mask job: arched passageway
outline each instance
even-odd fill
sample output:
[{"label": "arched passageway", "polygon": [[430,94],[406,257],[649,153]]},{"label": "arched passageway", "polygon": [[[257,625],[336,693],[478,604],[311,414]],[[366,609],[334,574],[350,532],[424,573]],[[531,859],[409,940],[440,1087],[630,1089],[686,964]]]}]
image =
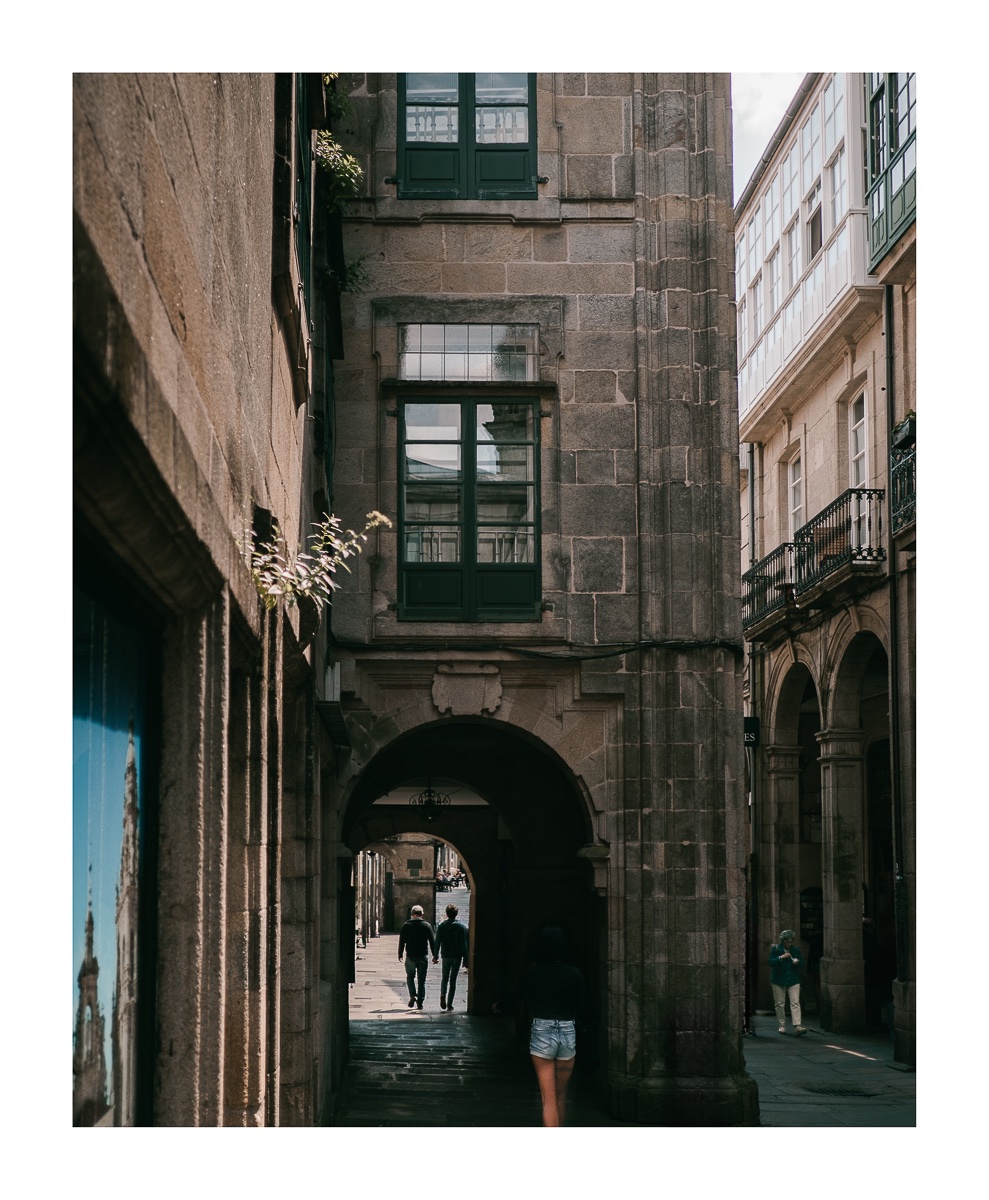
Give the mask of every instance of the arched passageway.
[{"label": "arched passageway", "polygon": [[[591,839],[591,824],[585,800],[573,776],[548,747],[515,728],[469,719],[430,723],[396,739],[377,754],[355,780],[346,801],[342,830],[344,844],[354,854],[400,835],[419,836],[427,849],[434,840],[451,844],[467,867],[471,885],[471,963],[467,1011],[483,1013],[515,983],[527,959],[530,942],[543,924],[558,924],[565,930],[572,958],[586,975],[592,995],[597,993],[603,924],[588,865],[578,855]],[[436,779],[451,803],[427,807],[408,803],[412,794]],[[424,893],[435,889],[431,879],[423,876]],[[341,877],[341,890],[350,883]]]},{"label": "arched passageway", "polygon": [[805,1006],[827,1030],[848,1031],[887,1024],[897,963],[894,893],[894,822],[891,800],[888,665],[886,650],[876,633],[860,630],[835,639],[822,663],[805,654],[786,664],[768,682],[771,737],[764,750],[765,790],[758,817],[759,935],[754,951],[759,957],[757,1003],[765,1003],[769,992],[764,950],[784,926],[796,929],[806,955]]}]

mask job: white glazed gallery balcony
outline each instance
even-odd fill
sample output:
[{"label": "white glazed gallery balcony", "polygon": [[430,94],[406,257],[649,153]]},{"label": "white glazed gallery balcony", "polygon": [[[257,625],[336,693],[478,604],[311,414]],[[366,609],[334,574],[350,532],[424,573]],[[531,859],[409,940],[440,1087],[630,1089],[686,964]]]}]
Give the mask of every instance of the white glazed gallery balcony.
[{"label": "white glazed gallery balcony", "polygon": [[848,212],[771,318],[739,362],[738,389],[741,441],[760,440],[755,433],[784,391],[788,393],[788,409],[801,397],[792,392],[807,368],[813,366],[815,371],[840,348],[848,337],[854,338],[881,308],[882,288],[868,271],[868,241],[867,214],[861,209]]}]

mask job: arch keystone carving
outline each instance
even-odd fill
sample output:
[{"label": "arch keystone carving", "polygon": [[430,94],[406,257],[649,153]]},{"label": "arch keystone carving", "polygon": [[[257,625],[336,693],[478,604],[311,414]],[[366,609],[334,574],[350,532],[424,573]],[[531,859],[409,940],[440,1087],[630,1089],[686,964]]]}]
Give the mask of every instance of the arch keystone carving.
[{"label": "arch keystone carving", "polygon": [[499,668],[491,664],[459,663],[439,664],[433,677],[432,690],[433,701],[440,713],[449,711],[453,716],[480,715],[486,711],[492,713],[500,706],[503,690]]}]

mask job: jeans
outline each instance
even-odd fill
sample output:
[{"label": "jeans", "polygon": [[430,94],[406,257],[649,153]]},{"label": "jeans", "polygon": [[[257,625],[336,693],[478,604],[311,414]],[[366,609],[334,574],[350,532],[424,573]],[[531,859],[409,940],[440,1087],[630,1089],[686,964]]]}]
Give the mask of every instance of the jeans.
[{"label": "jeans", "polygon": [[441,998],[445,997],[448,1003],[452,1005],[456,990],[457,976],[463,960],[459,957],[451,957],[443,956],[441,960],[442,964]]},{"label": "jeans", "polygon": [[576,1055],[576,1041],[575,1022],[571,1020],[559,1020],[535,1018],[532,1021],[529,1046],[530,1054],[540,1058],[552,1060],[557,1059],[568,1060]]},{"label": "jeans", "polygon": [[421,1007],[425,997],[425,984],[428,965],[428,957],[412,957],[406,953],[405,964],[410,999],[414,999]]},{"label": "jeans", "polygon": [[780,985],[772,984],[772,988],[777,1019],[779,1028],[783,1028],[785,1024],[785,1008],[787,995],[789,998],[791,1017],[794,1027],[798,1028],[802,1025],[801,1016],[800,991],[800,983],[787,987]]}]

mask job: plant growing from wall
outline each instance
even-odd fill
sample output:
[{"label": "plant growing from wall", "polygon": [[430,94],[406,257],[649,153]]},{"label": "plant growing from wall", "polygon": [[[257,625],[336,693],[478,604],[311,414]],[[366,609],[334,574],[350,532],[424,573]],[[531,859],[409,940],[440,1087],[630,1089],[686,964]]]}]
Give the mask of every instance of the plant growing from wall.
[{"label": "plant growing from wall", "polygon": [[273,610],[281,601],[288,607],[296,606],[302,598],[312,600],[318,607],[331,602],[332,593],[340,586],[334,577],[338,569],[350,570],[345,560],[361,552],[371,529],[383,525],[391,528],[392,522],[384,514],[374,511],[367,515],[367,523],[362,531],[342,530],[339,518],[331,515],[313,524],[313,532],[309,534],[307,550],[292,555],[277,523],[273,523],[273,535],[270,541],[259,544],[252,530],[247,558],[255,586],[267,610]]},{"label": "plant growing from wall", "polygon": [[[327,205],[334,217],[339,218],[349,202],[358,198],[363,192],[364,172],[357,158],[345,151],[332,130],[324,129],[316,132],[314,139],[314,159],[327,178],[329,184],[323,190]],[[355,260],[339,262],[327,272],[341,292],[359,293],[367,287],[369,279],[365,256]],[[340,73],[324,73],[322,77],[326,90],[327,106],[333,123],[349,115],[351,110],[349,97],[336,91],[334,85]]]}]

